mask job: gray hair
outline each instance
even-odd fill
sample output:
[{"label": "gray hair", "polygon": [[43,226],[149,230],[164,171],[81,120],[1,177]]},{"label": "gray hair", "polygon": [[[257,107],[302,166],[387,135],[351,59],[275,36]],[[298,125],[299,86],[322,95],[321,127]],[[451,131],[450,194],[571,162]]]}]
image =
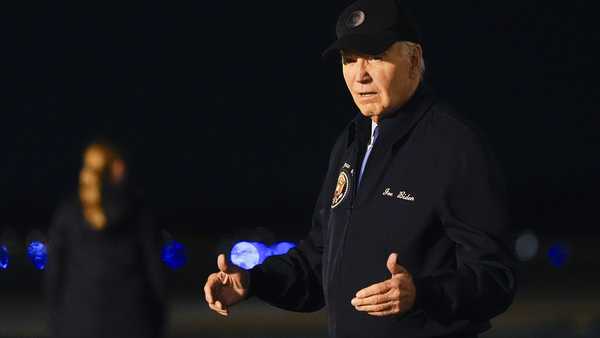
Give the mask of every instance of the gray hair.
[{"label": "gray hair", "polygon": [[[412,56],[412,55],[415,51],[417,44],[409,41],[399,41],[402,46],[405,56]],[[419,62],[421,77],[423,77],[425,73],[426,68],[425,63],[425,61],[422,54],[421,54]]]}]

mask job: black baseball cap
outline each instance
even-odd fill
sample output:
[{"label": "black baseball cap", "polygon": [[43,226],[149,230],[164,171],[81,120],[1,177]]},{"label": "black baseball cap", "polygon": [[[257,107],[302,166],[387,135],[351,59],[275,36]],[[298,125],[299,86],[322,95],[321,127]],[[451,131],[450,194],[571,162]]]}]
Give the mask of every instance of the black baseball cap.
[{"label": "black baseball cap", "polygon": [[346,49],[372,55],[376,55],[382,53],[396,41],[408,41],[421,44],[421,41],[415,19],[410,13],[405,0],[358,0],[343,10],[337,21],[336,28],[337,40],[322,53],[323,57],[328,57],[336,51]]}]

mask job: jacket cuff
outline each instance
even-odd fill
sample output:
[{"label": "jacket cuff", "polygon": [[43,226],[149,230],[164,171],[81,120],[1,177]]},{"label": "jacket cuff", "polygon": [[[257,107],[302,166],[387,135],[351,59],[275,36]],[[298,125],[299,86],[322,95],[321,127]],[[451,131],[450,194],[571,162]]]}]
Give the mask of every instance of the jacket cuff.
[{"label": "jacket cuff", "polygon": [[248,270],[249,274],[249,288],[247,296],[247,298],[250,298],[254,296],[258,296],[260,292],[258,289],[259,289],[260,285],[264,285],[261,281],[263,278],[264,273],[262,269],[260,264],[252,268],[253,269]]}]

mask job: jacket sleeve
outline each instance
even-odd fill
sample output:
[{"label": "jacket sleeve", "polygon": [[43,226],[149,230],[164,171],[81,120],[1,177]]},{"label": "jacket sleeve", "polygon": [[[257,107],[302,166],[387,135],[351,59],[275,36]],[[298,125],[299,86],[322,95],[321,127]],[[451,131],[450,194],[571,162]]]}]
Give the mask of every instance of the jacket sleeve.
[{"label": "jacket sleeve", "polygon": [[476,321],[486,321],[506,310],[512,302],[515,293],[516,285],[514,269],[515,261],[509,246],[510,237],[505,185],[498,166],[491,152],[478,137],[468,137],[467,141],[461,142],[457,149],[453,167],[450,171],[450,181],[438,208],[439,217],[447,237],[455,243],[456,264],[454,268],[415,278],[416,294],[416,304],[431,317],[442,323],[464,319]]},{"label": "jacket sleeve", "polygon": [[313,219],[313,226],[308,236],[297,247],[292,249],[287,254],[268,257],[263,263],[250,270],[250,295],[254,295],[272,305],[287,310],[303,312],[317,311],[324,306],[324,298],[322,289],[321,268],[322,270],[321,257],[323,250],[323,245],[321,237],[320,221]]},{"label": "jacket sleeve", "polygon": [[268,257],[263,263],[250,270],[250,296],[256,296],[274,306],[291,311],[306,312],[316,311],[324,307],[325,303],[322,282],[322,256],[325,245],[322,234],[323,228],[327,223],[329,215],[330,188],[327,184],[330,180],[333,157],[340,143],[339,139],[329,159],[329,168],[320,192],[312,217],[312,226],[308,235],[296,248],[292,249],[286,254]]}]

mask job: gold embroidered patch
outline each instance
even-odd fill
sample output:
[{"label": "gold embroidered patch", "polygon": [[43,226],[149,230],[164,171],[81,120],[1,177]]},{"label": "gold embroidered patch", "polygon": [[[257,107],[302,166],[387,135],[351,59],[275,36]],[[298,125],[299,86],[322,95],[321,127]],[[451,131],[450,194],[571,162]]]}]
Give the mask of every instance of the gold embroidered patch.
[{"label": "gold embroidered patch", "polygon": [[349,183],[349,179],[347,174],[345,171],[341,171],[339,175],[333,197],[332,202],[331,208],[335,208],[337,206],[343,201],[347,194],[348,190]]}]

